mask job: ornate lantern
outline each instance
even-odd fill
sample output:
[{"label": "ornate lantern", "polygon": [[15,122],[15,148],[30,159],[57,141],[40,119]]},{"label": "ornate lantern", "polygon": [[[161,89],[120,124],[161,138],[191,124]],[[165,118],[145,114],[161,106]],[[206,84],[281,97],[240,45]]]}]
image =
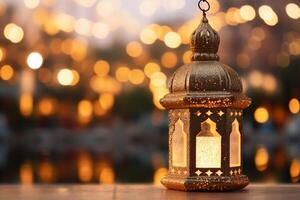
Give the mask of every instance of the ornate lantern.
[{"label": "ornate lantern", "polygon": [[[249,181],[247,176],[243,175],[242,164],[242,121],[243,109],[247,108],[251,103],[250,99],[242,93],[242,83],[237,73],[231,68],[220,62],[217,53],[220,41],[218,34],[209,24],[205,14],[209,7],[209,3],[205,0],[199,1],[199,7],[203,12],[203,17],[202,22],[192,35],[191,40],[191,47],[192,53],[191,63],[180,67],[173,75],[170,80],[169,87],[170,93],[165,96],[161,101],[162,106],[169,110],[169,168],[168,175],[161,180],[162,184],[171,189],[190,191],[223,191],[240,189],[248,185]],[[207,10],[202,9],[202,3],[207,3]]]}]

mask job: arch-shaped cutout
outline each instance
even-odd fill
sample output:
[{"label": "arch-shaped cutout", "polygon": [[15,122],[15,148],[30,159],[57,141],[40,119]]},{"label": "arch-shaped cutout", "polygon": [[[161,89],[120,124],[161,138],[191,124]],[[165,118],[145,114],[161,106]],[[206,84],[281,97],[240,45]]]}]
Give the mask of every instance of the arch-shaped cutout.
[{"label": "arch-shaped cutout", "polygon": [[201,123],[201,130],[197,136],[196,137],[196,168],[221,168],[221,141],[222,137],[221,136],[217,131],[216,123],[209,118],[207,120]]},{"label": "arch-shaped cutout", "polygon": [[175,124],[174,130],[172,134],[172,166],[175,167],[186,167],[187,165],[187,135],[185,131],[184,130],[184,122],[180,119],[178,119],[178,120]]},{"label": "arch-shaped cutout", "polygon": [[239,123],[237,119],[235,119],[232,124],[232,131],[230,135],[230,167],[240,167],[241,165],[241,134],[239,128]]}]

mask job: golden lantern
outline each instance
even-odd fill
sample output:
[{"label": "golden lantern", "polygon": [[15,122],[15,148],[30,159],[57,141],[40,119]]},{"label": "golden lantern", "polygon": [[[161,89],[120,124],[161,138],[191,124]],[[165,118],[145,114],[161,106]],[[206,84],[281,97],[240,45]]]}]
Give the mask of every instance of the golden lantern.
[{"label": "golden lantern", "polygon": [[[205,0],[201,0],[198,5],[204,14],[202,22],[192,35],[191,40],[191,46],[192,54],[191,63],[185,65],[179,68],[173,75],[170,80],[169,88],[170,92],[161,100],[161,104],[169,111],[169,168],[167,176],[161,180],[162,184],[170,189],[189,191],[224,191],[240,189],[245,187],[249,182],[248,177],[243,174],[242,163],[242,123],[243,109],[247,108],[251,104],[251,100],[242,93],[242,83],[237,73],[230,67],[220,62],[217,53],[219,47],[220,39],[216,31],[209,24],[205,13],[209,8],[209,3]],[[208,6],[207,10],[202,9],[201,4],[206,2]]]}]

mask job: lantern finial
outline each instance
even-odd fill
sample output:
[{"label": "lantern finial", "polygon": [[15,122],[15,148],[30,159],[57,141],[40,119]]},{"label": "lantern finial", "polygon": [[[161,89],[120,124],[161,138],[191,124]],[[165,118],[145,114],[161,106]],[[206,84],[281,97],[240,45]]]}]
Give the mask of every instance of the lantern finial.
[{"label": "lantern finial", "polygon": [[[217,54],[220,42],[220,38],[218,34],[210,25],[206,16],[206,13],[209,9],[209,3],[205,0],[200,0],[198,6],[199,4],[199,8],[203,11],[203,15],[202,22],[193,33],[191,39],[191,49],[193,53],[192,57],[192,61],[203,61],[214,60],[218,61],[219,60],[219,56]],[[207,2],[207,7],[206,9],[201,6],[202,2]]]}]

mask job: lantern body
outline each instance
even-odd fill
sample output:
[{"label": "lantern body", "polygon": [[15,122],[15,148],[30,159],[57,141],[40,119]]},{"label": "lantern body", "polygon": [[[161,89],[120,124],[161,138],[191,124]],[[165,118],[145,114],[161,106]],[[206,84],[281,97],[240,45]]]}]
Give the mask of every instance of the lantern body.
[{"label": "lantern body", "polygon": [[162,179],[161,183],[168,188],[187,191],[223,191],[240,189],[246,186],[249,182],[247,176],[243,175],[242,164],[242,123],[243,109],[249,106],[251,102],[249,98],[242,93],[242,83],[237,73],[229,67],[219,62],[217,53],[219,42],[219,38],[216,32],[210,27],[206,18],[204,17],[201,24],[194,33],[192,37],[192,49],[193,53],[192,62],[179,68],[173,75],[170,81],[169,86],[170,93],[165,96],[161,101],[162,105],[169,110],[169,171],[167,176]]}]

